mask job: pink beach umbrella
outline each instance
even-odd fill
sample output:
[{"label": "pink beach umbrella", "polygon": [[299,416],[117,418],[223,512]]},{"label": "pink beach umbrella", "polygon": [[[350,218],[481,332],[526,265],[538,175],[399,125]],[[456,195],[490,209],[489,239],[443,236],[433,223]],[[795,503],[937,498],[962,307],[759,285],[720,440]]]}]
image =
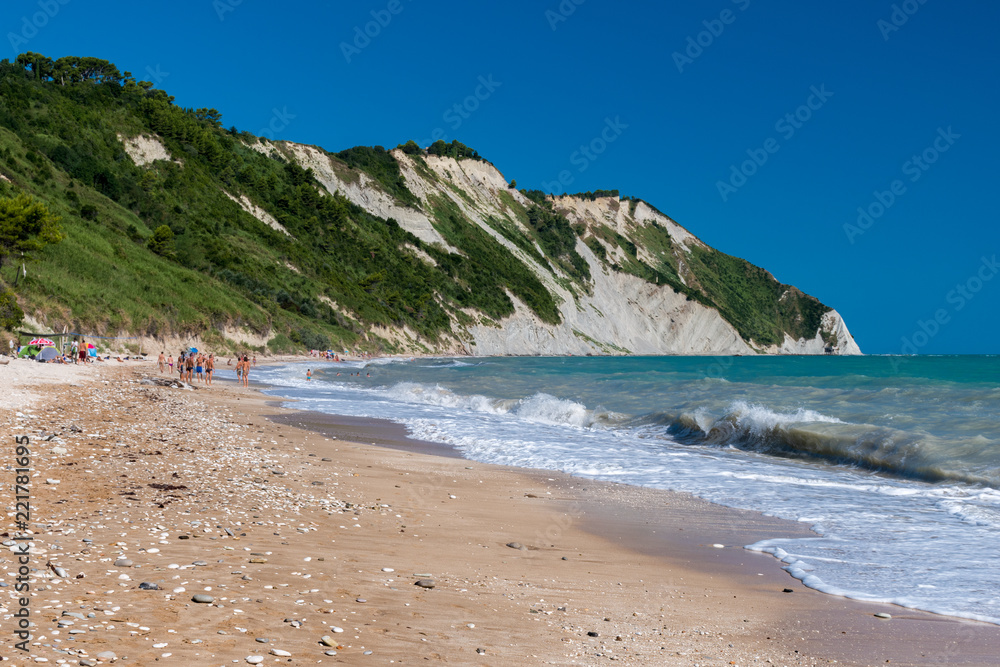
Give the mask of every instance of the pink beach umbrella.
[{"label": "pink beach umbrella", "polygon": [[46,338],[35,338],[29,342],[29,345],[34,346],[55,346],[55,342]]}]

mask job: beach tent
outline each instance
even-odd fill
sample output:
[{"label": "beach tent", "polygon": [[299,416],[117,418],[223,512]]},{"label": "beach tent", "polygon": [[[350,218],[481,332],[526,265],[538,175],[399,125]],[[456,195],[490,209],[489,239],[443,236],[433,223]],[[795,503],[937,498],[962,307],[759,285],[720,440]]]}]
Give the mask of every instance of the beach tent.
[{"label": "beach tent", "polygon": [[45,346],[40,350],[36,356],[36,360],[41,361],[48,361],[60,357],[59,351],[54,346]]},{"label": "beach tent", "polygon": [[41,349],[36,346],[28,345],[23,347],[22,347],[18,355],[20,359],[21,358],[25,358],[37,355]]},{"label": "beach tent", "polygon": [[96,357],[97,353],[96,352],[96,348],[94,344],[87,344],[88,352],[88,356],[92,357]]}]

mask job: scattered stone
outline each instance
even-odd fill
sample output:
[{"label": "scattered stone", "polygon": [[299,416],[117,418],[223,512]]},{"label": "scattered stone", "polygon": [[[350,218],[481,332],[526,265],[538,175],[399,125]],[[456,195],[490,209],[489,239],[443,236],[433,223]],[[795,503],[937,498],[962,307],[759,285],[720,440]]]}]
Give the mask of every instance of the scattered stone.
[{"label": "scattered stone", "polygon": [[427,589],[432,589],[436,586],[434,580],[428,579],[420,579],[416,581],[413,584],[419,587]]},{"label": "scattered stone", "polygon": [[528,550],[523,545],[518,542],[510,542],[506,544],[506,546],[513,549],[524,550]]},{"label": "scattered stone", "polygon": [[344,629],[338,626],[330,626],[330,630],[335,633],[343,633]]},{"label": "scattered stone", "polygon": [[266,558],[251,558],[248,563],[257,564],[261,564],[266,563],[268,562]]},{"label": "scattered stone", "polygon": [[117,656],[114,652],[110,651],[104,651],[96,654],[96,657],[99,662],[111,662],[116,660]]},{"label": "scattered stone", "polygon": [[599,632],[595,631],[590,631],[586,634],[590,637],[597,637],[599,636]]},{"label": "scattered stone", "polygon": [[291,657],[292,654],[290,652],[279,649],[273,648],[270,650],[270,654],[280,657]]},{"label": "scattered stone", "polygon": [[200,603],[209,604],[214,602],[214,598],[211,596],[203,594],[197,594],[192,597],[192,601],[196,603]]},{"label": "scattered stone", "polygon": [[120,558],[114,562],[114,567],[131,567],[134,565],[133,561],[126,558]]},{"label": "scattered stone", "polygon": [[192,565],[202,567],[206,566],[209,564],[205,561],[201,560],[197,560],[192,563]]},{"label": "scattered stone", "polygon": [[792,593],[795,591],[792,589],[788,588],[784,588],[782,592],[785,593]]},{"label": "scattered stone", "polygon": [[269,642],[269,639],[267,638],[256,638],[255,641],[259,643],[263,643],[265,644]]},{"label": "scattered stone", "polygon": [[882,612],[881,612],[873,614],[876,618],[883,619],[887,620],[892,618],[890,614]]},{"label": "scattered stone", "polygon": [[263,662],[265,658],[261,656],[252,655],[245,658],[246,662],[250,664],[259,664]]},{"label": "scattered stone", "polygon": [[486,653],[485,649],[481,648],[477,648],[476,650],[477,654],[483,655],[487,654]]},{"label": "scattered stone", "polygon": [[331,647],[335,647],[337,644],[336,640],[328,635],[326,635],[320,638],[320,643],[325,646]]},{"label": "scattered stone", "polygon": [[158,584],[151,582],[141,582],[138,587],[143,590],[160,590]]},{"label": "scattered stone", "polygon": [[356,602],[361,603],[366,603],[367,601],[366,599],[362,598],[358,598],[357,597]]}]

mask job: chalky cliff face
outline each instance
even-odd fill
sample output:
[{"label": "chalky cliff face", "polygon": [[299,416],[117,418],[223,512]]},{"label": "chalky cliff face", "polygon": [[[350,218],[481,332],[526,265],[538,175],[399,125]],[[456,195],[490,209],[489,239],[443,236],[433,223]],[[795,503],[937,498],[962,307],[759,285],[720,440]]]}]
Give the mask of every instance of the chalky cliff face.
[{"label": "chalky cliff face", "polygon": [[[789,286],[780,285],[767,273],[745,263],[769,289],[778,290],[776,309],[795,301],[778,320],[790,323],[785,329],[770,333],[765,341],[755,341],[751,329],[738,319],[739,303],[728,310],[714,306],[710,284],[718,276],[706,274],[705,267],[726,256],[717,253],[680,225],[644,202],[610,196],[587,198],[567,196],[550,199],[553,211],[564,216],[575,231],[575,251],[586,263],[590,277],[571,276],[537,241],[525,214],[537,204],[509,186],[503,175],[488,162],[431,155],[415,157],[393,150],[408,189],[419,199],[419,205],[403,205],[364,172],[345,169],[343,164],[315,147],[285,142],[252,146],[264,154],[280,154],[312,172],[329,194],[338,193],[377,217],[391,219],[425,243],[458,253],[439,230],[444,209],[457,210],[466,221],[475,224],[531,269],[558,304],[559,323],[547,323],[511,293],[516,312],[498,322],[471,310],[453,322],[451,339],[443,341],[435,351],[481,355],[690,354],[862,354],[839,314]],[[415,339],[410,332],[382,330],[377,334],[407,348]],[[798,314],[799,300],[812,310],[813,327]],[[529,238],[536,252],[522,243],[513,238]],[[413,249],[425,261],[434,262],[427,254]]]}]

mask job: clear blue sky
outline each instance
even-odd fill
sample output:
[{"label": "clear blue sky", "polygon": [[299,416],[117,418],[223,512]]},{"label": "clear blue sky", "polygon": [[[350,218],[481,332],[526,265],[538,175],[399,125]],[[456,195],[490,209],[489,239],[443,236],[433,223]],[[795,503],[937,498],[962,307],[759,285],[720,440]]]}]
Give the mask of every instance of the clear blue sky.
[{"label": "clear blue sky", "polygon": [[[81,0],[6,0],[0,12],[7,58],[30,49],[50,56],[89,55],[105,58],[172,93],[182,106],[218,108],[226,126],[337,150],[359,144],[393,146],[410,139],[429,140],[436,129],[477,149],[520,187],[543,188],[569,171],[568,192],[615,188],[645,198],[719,250],[746,258],[840,311],[866,353],[899,353],[905,336],[921,353],[1000,353],[1000,268],[981,261],[1000,254],[1000,230],[996,218],[1000,147],[997,128],[1000,3],[931,0],[899,2],[862,0],[817,3],[798,0],[718,0],[676,3],[594,0],[486,3],[422,0],[276,3],[253,0],[220,0],[86,3]],[[619,124],[606,146],[597,141],[608,119]],[[878,215],[853,230],[860,206]],[[753,174],[744,181],[732,177],[732,166]],[[368,40],[354,38],[373,20]],[[591,158],[575,151],[592,144]]]}]

